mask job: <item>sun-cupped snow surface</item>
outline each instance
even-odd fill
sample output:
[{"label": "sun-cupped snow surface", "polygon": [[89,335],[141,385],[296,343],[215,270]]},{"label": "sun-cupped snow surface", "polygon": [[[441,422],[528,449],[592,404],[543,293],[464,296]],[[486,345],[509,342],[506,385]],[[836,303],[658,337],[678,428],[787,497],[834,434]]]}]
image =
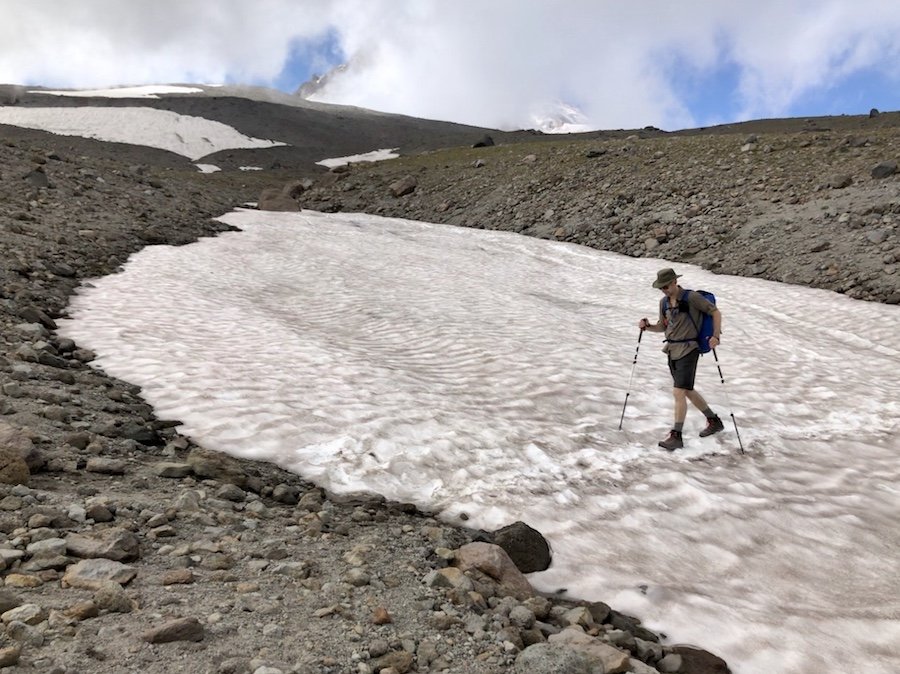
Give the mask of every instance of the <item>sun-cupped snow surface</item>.
[{"label": "sun-cupped snow surface", "polygon": [[[655,446],[670,428],[671,383],[658,334],[646,333],[641,341],[622,432],[618,428],[643,316],[654,317],[661,294],[650,285],[663,261],[638,259],[510,234],[351,214],[229,213],[222,220],[243,229],[182,247],[153,246],[134,255],[121,273],[95,281],[76,296],[61,332],[98,352],[97,367],[139,385],[160,416],[183,421],[182,430],[204,445],[235,455],[274,461],[339,492],[367,490],[441,510],[447,519],[490,529],[521,519],[545,533],[554,548],[554,566],[530,578],[537,587],[608,602],[668,634],[672,642],[693,643],[724,656],[737,674],[816,674],[845,671],[890,674],[900,670],[900,465],[897,438],[900,427],[900,307],[855,301],[826,291],[716,274],[677,264],[683,286],[715,291],[724,317],[723,345],[700,362],[697,387],[726,422],[726,432],[701,440],[702,416],[690,409],[683,451],[668,453]],[[740,455],[733,420],[747,453]]]},{"label": "sun-cupped snow surface", "polygon": [[145,107],[106,107],[86,106],[55,108],[0,107],[0,123],[42,130],[61,135],[86,137],[107,141],[144,145],[174,152],[194,160],[225,149],[264,148],[285,145],[281,142],[248,137],[230,126],[213,120]]},{"label": "sun-cupped snow surface", "polygon": [[373,151],[366,153],[335,158],[329,158],[316,162],[317,165],[321,165],[327,168],[331,168],[352,163],[365,162],[376,162],[399,157],[400,155],[396,153],[397,148],[387,148]]},{"label": "sun-cupped snow surface", "polygon": [[165,95],[182,94],[205,93],[202,88],[173,85],[141,85],[139,86],[127,86],[99,89],[44,90],[33,90],[28,93],[72,97],[134,98],[150,98],[155,99]]}]

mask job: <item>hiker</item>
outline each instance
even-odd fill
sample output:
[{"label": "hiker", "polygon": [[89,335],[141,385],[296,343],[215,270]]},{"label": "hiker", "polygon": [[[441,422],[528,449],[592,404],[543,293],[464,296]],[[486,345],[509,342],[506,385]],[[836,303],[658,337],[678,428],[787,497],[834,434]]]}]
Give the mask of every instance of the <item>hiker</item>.
[{"label": "hiker", "polygon": [[695,375],[700,353],[698,342],[698,332],[703,313],[708,314],[713,318],[712,336],[708,338],[710,350],[716,348],[720,344],[721,322],[721,313],[716,306],[699,292],[683,290],[676,280],[682,276],[669,267],[659,271],[652,287],[662,290],[664,295],[659,304],[659,320],[652,325],[646,317],[639,320],[639,329],[654,332],[664,332],[666,337],[664,351],[668,357],[668,365],[674,381],[674,425],[668,437],[659,442],[659,446],[672,451],[683,447],[682,432],[687,410],[688,400],[704,414],[707,420],[707,426],[699,433],[700,437],[707,437],[723,430],[724,426],[721,420],[710,408],[706,401],[694,388]]}]

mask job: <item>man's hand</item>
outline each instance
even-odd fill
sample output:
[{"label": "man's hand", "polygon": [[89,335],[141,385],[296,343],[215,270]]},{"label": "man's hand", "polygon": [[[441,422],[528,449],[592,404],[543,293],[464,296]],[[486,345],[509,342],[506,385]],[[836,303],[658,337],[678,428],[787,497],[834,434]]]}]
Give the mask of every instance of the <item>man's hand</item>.
[{"label": "man's hand", "polygon": [[719,337],[713,336],[711,336],[708,341],[711,349],[715,349],[720,343],[720,341]]},{"label": "man's hand", "polygon": [[642,318],[639,322],[639,329],[643,331],[644,330],[648,328],[650,324],[647,318]]}]

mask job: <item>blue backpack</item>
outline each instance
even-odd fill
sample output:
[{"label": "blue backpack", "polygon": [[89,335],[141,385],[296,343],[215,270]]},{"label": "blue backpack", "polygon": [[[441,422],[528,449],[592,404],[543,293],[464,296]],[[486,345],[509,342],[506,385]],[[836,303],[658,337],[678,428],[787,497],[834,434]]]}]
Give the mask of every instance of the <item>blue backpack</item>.
[{"label": "blue backpack", "polygon": [[[698,349],[701,354],[708,353],[711,349],[709,345],[709,339],[714,333],[713,316],[704,312],[700,312],[701,318],[699,326],[693,317],[688,300],[688,293],[692,292],[696,292],[715,305],[716,301],[715,295],[710,292],[702,290],[692,291],[685,288],[685,293],[679,303],[679,310],[686,313],[697,331],[697,337],[683,340],[665,340],[672,342],[684,342],[697,341],[698,345]],[[669,308],[669,302],[667,295],[663,301],[663,314],[667,313]]]}]

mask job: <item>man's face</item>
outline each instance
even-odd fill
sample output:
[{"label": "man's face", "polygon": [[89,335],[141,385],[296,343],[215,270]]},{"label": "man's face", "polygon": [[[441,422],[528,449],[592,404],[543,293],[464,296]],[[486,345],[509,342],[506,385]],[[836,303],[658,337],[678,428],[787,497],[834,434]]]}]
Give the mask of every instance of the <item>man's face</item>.
[{"label": "man's face", "polygon": [[673,281],[662,287],[659,289],[666,294],[670,299],[674,299],[678,289],[677,281]]}]

